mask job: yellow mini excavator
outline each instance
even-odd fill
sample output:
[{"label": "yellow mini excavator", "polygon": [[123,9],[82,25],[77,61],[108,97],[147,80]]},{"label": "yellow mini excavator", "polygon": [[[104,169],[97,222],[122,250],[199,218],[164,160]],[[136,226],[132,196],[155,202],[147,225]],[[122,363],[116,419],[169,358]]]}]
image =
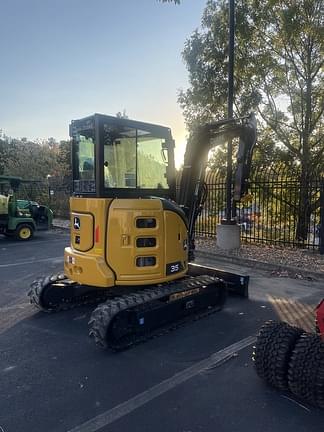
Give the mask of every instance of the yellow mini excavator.
[{"label": "yellow mini excavator", "polygon": [[238,158],[235,179],[234,199],[238,200],[245,191],[253,147],[256,139],[256,123],[254,115],[238,119],[223,120],[199,127],[188,141],[180,184],[176,186],[176,174],[174,162],[174,142],[169,128],[141,122],[98,114],[71,122],[70,131],[72,145],[73,195],[70,200],[71,220],[71,245],[64,250],[64,273],[37,279],[31,286],[29,293],[31,303],[43,310],[54,311],[92,302],[97,305],[89,320],[90,334],[98,345],[119,350],[139,342],[165,329],[169,329],[187,320],[203,316],[222,308],[228,289],[247,297],[248,277],[194,264],[194,228],[196,219],[201,211],[206,194],[204,179],[209,150],[217,143],[237,137],[239,141]]}]

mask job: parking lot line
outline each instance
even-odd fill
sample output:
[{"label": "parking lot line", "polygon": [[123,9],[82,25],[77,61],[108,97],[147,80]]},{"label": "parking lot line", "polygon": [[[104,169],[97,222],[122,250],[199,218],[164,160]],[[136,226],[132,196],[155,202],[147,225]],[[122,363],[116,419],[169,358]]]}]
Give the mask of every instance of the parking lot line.
[{"label": "parking lot line", "polygon": [[154,399],[197,375],[204,370],[221,364],[226,360],[231,358],[236,353],[253,344],[256,340],[256,336],[249,336],[213,354],[209,357],[196,363],[180,372],[145,391],[126,401],[72,429],[66,432],[95,432],[108,425],[125,416]]},{"label": "parking lot line", "polygon": [[47,258],[41,259],[36,259],[28,261],[24,261],[16,263],[2,264],[1,263],[0,268],[4,268],[18,266],[22,265],[33,264],[41,262],[56,261],[56,262],[54,263],[63,261],[63,257],[62,255],[58,257]]}]

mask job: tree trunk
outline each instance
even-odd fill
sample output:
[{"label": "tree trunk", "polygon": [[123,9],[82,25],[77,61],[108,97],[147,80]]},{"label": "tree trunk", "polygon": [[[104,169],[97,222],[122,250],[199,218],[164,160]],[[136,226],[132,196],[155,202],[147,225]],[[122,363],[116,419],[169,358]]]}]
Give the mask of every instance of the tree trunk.
[{"label": "tree trunk", "polygon": [[312,82],[310,72],[310,60],[311,62],[310,52],[308,52],[308,59],[307,68],[308,76],[306,82],[306,92],[304,96],[305,105],[304,124],[302,135],[302,149],[301,170],[300,193],[299,212],[296,233],[296,240],[303,243],[307,240],[309,225],[310,227],[311,205],[310,178],[311,174],[310,163],[310,146],[309,142],[310,136],[312,100]]},{"label": "tree trunk", "polygon": [[297,222],[296,235],[296,241],[302,244],[307,240],[310,223],[311,210],[310,189],[310,184],[309,173],[307,168],[303,167],[302,170],[300,183],[299,202],[298,218]]}]

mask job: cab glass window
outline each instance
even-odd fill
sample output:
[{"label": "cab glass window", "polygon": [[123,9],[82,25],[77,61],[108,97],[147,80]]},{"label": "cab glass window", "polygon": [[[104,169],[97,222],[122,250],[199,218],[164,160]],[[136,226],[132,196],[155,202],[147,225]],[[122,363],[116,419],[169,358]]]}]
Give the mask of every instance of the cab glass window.
[{"label": "cab glass window", "polygon": [[124,127],[118,127],[104,124],[104,184],[105,188],[136,188],[136,129]]},{"label": "cab glass window", "polygon": [[87,192],[91,193],[95,191],[95,151],[94,134],[92,129],[88,131],[83,131],[73,137],[73,146],[74,168],[74,192]]},{"label": "cab glass window", "polygon": [[166,168],[167,166],[166,153],[163,153],[163,146],[164,140],[160,138],[156,138],[149,133],[144,131],[138,130],[137,139],[137,157],[138,161],[137,166],[137,184],[139,188],[156,189],[168,188],[166,176]]},{"label": "cab glass window", "polygon": [[167,152],[165,148],[165,140],[154,136],[148,131],[136,129],[131,127],[113,124],[106,122],[103,126],[104,160],[103,159],[104,183],[104,188],[115,188],[168,189],[166,174],[167,166]]}]

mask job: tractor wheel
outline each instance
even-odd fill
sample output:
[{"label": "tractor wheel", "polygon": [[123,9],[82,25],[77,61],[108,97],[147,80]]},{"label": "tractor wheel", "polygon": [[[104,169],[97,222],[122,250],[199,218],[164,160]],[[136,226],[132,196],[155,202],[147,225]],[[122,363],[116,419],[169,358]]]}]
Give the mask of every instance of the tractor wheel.
[{"label": "tractor wheel", "polygon": [[34,232],[34,230],[32,226],[28,224],[21,224],[17,226],[17,227],[14,234],[15,238],[19,240],[24,241],[30,240],[33,236]]},{"label": "tractor wheel", "polygon": [[290,325],[284,322],[267,321],[261,328],[259,332],[253,354],[253,360],[257,374],[270,385],[278,389],[283,390],[288,389],[288,368],[291,355],[295,345],[303,330],[299,328],[290,326]]},{"label": "tractor wheel", "polygon": [[305,401],[317,407],[324,408],[324,344],[318,335],[304,333],[297,342],[292,354],[289,366],[288,379],[289,389],[297,398]]}]

